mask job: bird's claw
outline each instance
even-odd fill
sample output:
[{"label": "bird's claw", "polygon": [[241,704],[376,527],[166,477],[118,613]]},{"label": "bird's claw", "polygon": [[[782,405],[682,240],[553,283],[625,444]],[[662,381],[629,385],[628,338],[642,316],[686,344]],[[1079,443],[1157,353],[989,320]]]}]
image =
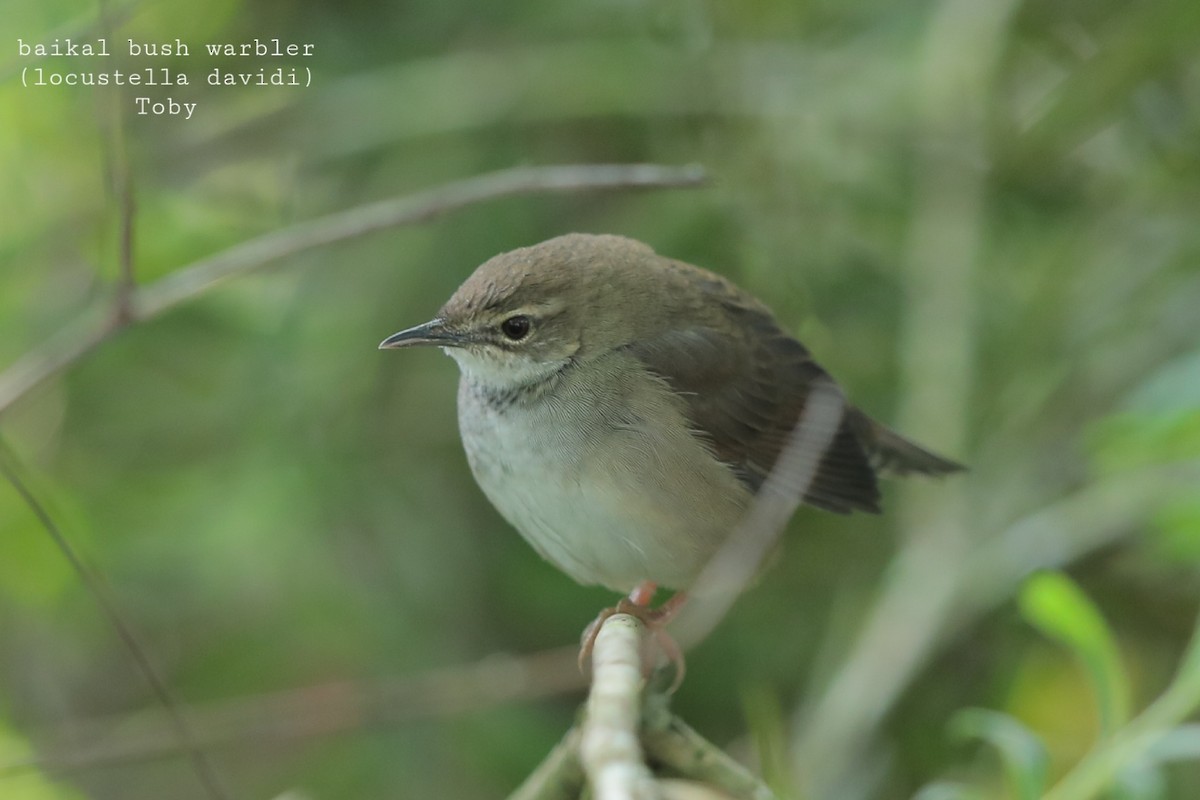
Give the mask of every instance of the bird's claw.
[{"label": "bird's claw", "polygon": [[[681,684],[686,672],[685,660],[681,649],[665,628],[678,612],[686,599],[686,593],[678,592],[658,608],[651,608],[648,604],[653,595],[653,588],[642,585],[633,591],[629,597],[623,598],[615,606],[604,609],[585,629],[582,635],[578,662],[581,671],[586,671],[599,630],[605,621],[616,614],[627,614],[636,618],[643,623],[669,664],[674,667],[674,677],[667,691],[672,694]],[[643,672],[647,677],[652,673],[657,661],[657,652],[652,648],[644,648],[643,653]]]}]

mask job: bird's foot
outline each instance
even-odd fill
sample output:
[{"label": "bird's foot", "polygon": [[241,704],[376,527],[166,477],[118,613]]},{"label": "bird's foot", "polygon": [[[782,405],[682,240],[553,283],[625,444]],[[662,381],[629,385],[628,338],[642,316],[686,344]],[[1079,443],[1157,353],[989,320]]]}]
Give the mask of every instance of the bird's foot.
[{"label": "bird's foot", "polygon": [[[672,694],[681,684],[685,674],[685,661],[682,651],[664,627],[673,619],[686,602],[688,594],[678,591],[658,608],[649,607],[656,590],[655,583],[647,581],[640,584],[626,597],[621,599],[615,607],[606,608],[587,626],[582,635],[579,662],[581,671],[585,670],[601,626],[607,619],[616,614],[628,614],[642,621],[663,655],[674,668],[674,678],[667,692]],[[647,676],[652,672],[657,660],[658,652],[651,648],[645,648],[643,660],[643,669]]]}]

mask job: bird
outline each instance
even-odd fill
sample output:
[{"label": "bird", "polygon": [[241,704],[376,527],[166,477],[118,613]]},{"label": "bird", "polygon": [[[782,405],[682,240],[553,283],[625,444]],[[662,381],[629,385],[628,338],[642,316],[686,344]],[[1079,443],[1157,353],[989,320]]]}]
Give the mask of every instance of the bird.
[{"label": "bird", "polygon": [[[834,381],[762,302],[717,273],[660,255],[644,243],[618,235],[571,233],[495,256],[479,266],[429,321],[386,337],[379,348],[440,347],[459,366],[458,425],[470,469],[486,497],[538,554],[582,585],[600,585],[629,596],[618,609],[646,611],[657,588],[677,590],[655,620],[669,619],[708,561],[746,513],[780,455],[815,386]],[[835,513],[880,512],[880,475],[945,475],[965,467],[905,438],[846,402],[837,428],[803,494],[803,503]]]}]

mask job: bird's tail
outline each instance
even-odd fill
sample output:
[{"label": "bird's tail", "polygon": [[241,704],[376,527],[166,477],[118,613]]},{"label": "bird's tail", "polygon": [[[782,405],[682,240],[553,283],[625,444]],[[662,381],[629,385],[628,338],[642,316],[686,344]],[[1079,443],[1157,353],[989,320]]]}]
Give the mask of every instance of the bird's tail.
[{"label": "bird's tail", "polygon": [[936,454],[920,446],[871,418],[855,407],[847,412],[846,421],[854,431],[867,453],[873,468],[886,475],[901,476],[916,473],[936,476],[966,470],[964,465]]}]

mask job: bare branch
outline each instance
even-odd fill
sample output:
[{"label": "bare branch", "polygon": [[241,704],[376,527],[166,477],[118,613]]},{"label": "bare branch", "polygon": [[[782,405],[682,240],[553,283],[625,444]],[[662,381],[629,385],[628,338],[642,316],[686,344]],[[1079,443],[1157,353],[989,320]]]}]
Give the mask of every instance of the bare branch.
[{"label": "bare branch", "polygon": [[206,754],[202,750],[179,702],[151,662],[147,650],[124,617],[101,575],[93,568],[86,565],[54,521],[45,507],[30,490],[19,474],[16,457],[6,442],[0,439],[0,471],[31,510],[109,620],[167,714],[174,737],[182,750],[186,752],[203,786],[210,797],[222,800],[230,797]]},{"label": "bare branch", "polygon": [[507,800],[577,800],[585,783],[585,776],[579,758],[580,728],[574,725],[542,762],[510,796]]},{"label": "bare branch", "polygon": [[[649,691],[643,673],[644,624],[628,614],[615,614],[602,623],[593,648],[593,682],[586,706],[580,741],[580,759],[596,800],[619,800],[649,798],[733,798],[737,800],[772,800],[773,793],[760,780],[713,744],[707,741],[669,711],[670,693],[657,688],[658,682],[651,680]],[[648,757],[684,780],[658,781],[647,764]]]},{"label": "bare branch", "polygon": [[[362,729],[369,725],[394,724],[443,715],[465,713],[506,703],[558,695],[584,688],[585,682],[577,667],[577,646],[570,646],[524,656],[490,655],[478,662],[374,683],[335,682],[191,707],[189,717],[197,741],[205,747],[271,744],[339,734]],[[153,710],[138,713],[71,721],[70,725],[50,735],[38,737],[38,758],[0,763],[0,777],[34,768],[61,773],[125,763],[135,763],[178,754],[181,750]]]},{"label": "bare branch", "polygon": [[648,756],[679,774],[701,783],[710,790],[719,789],[723,796],[746,800],[773,800],[774,794],[760,779],[723,751],[702,737],[677,716],[668,712],[664,703],[660,711],[647,710],[642,739]]},{"label": "bare branch", "polygon": [[645,763],[639,739],[641,723],[641,698],[644,681],[642,670],[643,623],[630,615],[617,613],[604,620],[596,637],[592,653],[593,679],[586,707],[580,744],[580,757],[596,800],[653,800],[659,796],[652,774]]},{"label": "bare branch", "polygon": [[127,315],[93,314],[34,349],[0,375],[0,414],[42,382],[65,370],[126,324],[149,319],[200,295],[224,280],[310,249],[396,227],[415,224],[464,207],[502,197],[530,194],[641,188],[697,187],[707,179],[700,166],[671,167],[647,164],[606,165],[572,165],[516,168],[483,175],[412,195],[394,198],[335,213],[256,238],[181,268],[157,281],[136,289],[129,295]]},{"label": "bare branch", "polygon": [[710,560],[695,582],[688,605],[683,608],[675,625],[675,636],[685,650],[701,641],[724,617],[733,603],[758,572],[765,556],[776,542],[814,479],[822,458],[837,432],[845,405],[840,389],[831,381],[819,381],[813,386],[802,413],[775,465],[744,518]]},{"label": "bare branch", "polygon": [[[974,283],[980,256],[988,186],[986,112],[1013,15],[1020,6],[1012,0],[941,0],[931,13],[916,92],[921,131],[914,209],[904,273],[906,292],[901,352],[905,392],[899,416],[902,428],[917,437],[936,431],[938,441],[961,453],[969,416],[972,382],[973,319],[980,299]],[[965,486],[938,487],[936,500],[927,486],[907,486],[900,514],[906,541],[884,579],[880,595],[825,692],[794,714],[792,758],[799,787],[812,798],[850,798],[849,784],[861,781],[866,750],[879,724],[940,638],[948,617],[955,613],[955,582],[972,542]]]},{"label": "bare branch", "polygon": [[137,314],[139,320],[154,316],[209,289],[222,280],[303,251],[387,229],[424,222],[460,208],[500,197],[529,194],[613,189],[698,186],[706,177],[700,166],[670,167],[646,164],[627,165],[578,165],[516,168],[475,177],[416,194],[385,200],[340,212],[259,237],[174,272],[138,293]]},{"label": "bare branch", "polygon": [[[109,182],[117,215],[117,254],[118,272],[114,305],[115,324],[122,325],[130,321],[132,312],[131,303],[136,284],[134,256],[134,228],[136,216],[134,182],[128,151],[128,138],[125,122],[125,109],[128,105],[121,86],[109,86],[108,91],[106,143],[105,155]],[[113,26],[108,2],[100,2],[101,21],[107,35],[111,35]]]}]

